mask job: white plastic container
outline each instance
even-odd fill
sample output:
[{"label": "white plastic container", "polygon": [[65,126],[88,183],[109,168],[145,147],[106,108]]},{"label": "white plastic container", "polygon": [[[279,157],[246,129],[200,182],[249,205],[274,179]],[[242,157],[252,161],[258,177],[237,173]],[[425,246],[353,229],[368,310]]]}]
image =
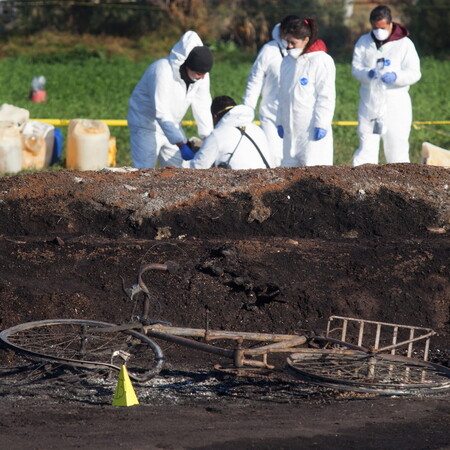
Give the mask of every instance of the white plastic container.
[{"label": "white plastic container", "polygon": [[28,110],[11,105],[5,103],[0,106],[0,121],[7,121],[14,122],[21,130],[28,120],[29,120],[30,114]]},{"label": "white plastic container", "polygon": [[22,132],[23,136],[33,136],[38,137],[40,136],[44,138],[46,146],[45,152],[45,156],[44,161],[42,167],[35,167],[40,168],[47,167],[50,165],[52,158],[54,143],[54,132],[55,128],[53,125],[42,122],[36,121],[27,121],[24,126]]},{"label": "white plastic container", "polygon": [[42,136],[32,135],[22,135],[23,152],[22,157],[22,170],[40,169],[44,168],[46,164],[46,142]]},{"label": "white plastic container", "polygon": [[433,165],[437,166],[450,167],[450,150],[445,149],[437,146],[428,142],[423,142],[421,152],[423,162],[428,165]]},{"label": "white plastic container", "polygon": [[16,123],[8,121],[0,121],[0,173],[15,173],[22,170],[22,139],[19,128]]},{"label": "white plastic container", "polygon": [[99,120],[81,119],[74,119],[69,122],[66,162],[67,168],[79,170],[99,170],[108,166],[109,142],[110,132],[108,127],[105,122]]}]

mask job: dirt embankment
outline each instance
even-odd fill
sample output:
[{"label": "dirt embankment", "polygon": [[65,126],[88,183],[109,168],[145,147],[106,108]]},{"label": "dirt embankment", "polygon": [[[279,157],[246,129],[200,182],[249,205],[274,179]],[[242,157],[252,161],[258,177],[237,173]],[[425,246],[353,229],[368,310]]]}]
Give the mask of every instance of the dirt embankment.
[{"label": "dirt embankment", "polygon": [[251,171],[236,171],[216,170],[200,171],[169,169],[161,170],[117,172],[111,171],[89,172],[63,171],[0,178],[0,223],[3,233],[37,235],[52,233],[88,233],[111,237],[123,236],[153,238],[186,237],[242,239],[279,236],[298,238],[375,237],[407,237],[421,234],[429,227],[447,227],[450,221],[449,191],[450,178],[448,169],[421,165],[404,165],[386,166],[298,168]]},{"label": "dirt embankment", "polygon": [[[0,330],[25,321],[59,317],[93,319],[119,323],[140,312],[141,304],[133,305],[121,288],[135,283],[138,266],[151,262],[177,261],[181,269],[175,274],[156,272],[145,276],[152,298],[151,315],[181,326],[203,327],[208,309],[210,327],[221,329],[284,332],[324,327],[330,314],[435,328],[439,334],[432,339],[432,359],[447,364],[450,345],[449,170],[417,165],[387,166],[304,168],[235,172],[218,169],[203,171],[173,170],[77,172],[61,171],[0,178]],[[0,382],[0,432],[11,448],[111,448],[111,442],[135,448],[330,448],[448,448],[448,396],[413,398],[369,397],[331,392],[276,375],[274,379],[236,378],[210,370],[217,359],[170,345],[163,348],[168,361],[163,372],[151,385],[135,385],[141,405],[123,409],[110,406],[115,383],[97,385],[62,377],[24,373],[22,381],[4,375]],[[17,356],[5,350],[0,351],[0,367],[17,365]]]},{"label": "dirt embankment", "polygon": [[0,178],[0,292],[2,296],[0,328],[24,321],[57,316],[90,318],[119,322],[128,319],[133,309],[122,292],[122,278],[131,286],[140,263],[175,260],[182,266],[176,275],[152,274],[149,282],[155,297],[154,314],[178,324],[203,325],[206,307],[210,310],[214,326],[277,331],[281,332],[323,325],[328,315],[335,314],[435,328],[440,334],[438,342],[448,342],[450,285],[449,274],[450,172],[446,169],[420,165],[406,164],[385,166],[297,168],[251,171],[230,171],[219,169],[200,171],[171,169],[86,172],[60,171]]}]

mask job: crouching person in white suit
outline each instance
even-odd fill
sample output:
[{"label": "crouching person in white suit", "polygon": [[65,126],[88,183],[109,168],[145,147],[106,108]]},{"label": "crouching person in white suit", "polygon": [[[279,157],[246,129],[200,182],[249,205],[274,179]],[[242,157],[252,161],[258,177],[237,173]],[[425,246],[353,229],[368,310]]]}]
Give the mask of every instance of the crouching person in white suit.
[{"label": "crouching person in white suit", "polygon": [[213,167],[219,167],[238,170],[243,169],[256,169],[273,167],[272,155],[270,151],[266,136],[262,129],[253,123],[254,109],[245,105],[237,105],[231,97],[225,96],[219,96],[214,99],[211,106],[211,112],[215,126],[214,130],[204,141],[197,153],[192,152],[188,155],[184,154],[184,158],[190,160],[190,168],[205,169]]},{"label": "crouching person in white suit", "polygon": [[181,167],[183,162],[182,153],[190,150],[182,126],[182,120],[189,107],[192,107],[194,118],[197,123],[198,135],[202,138],[207,137],[214,128],[210,112],[211,101],[209,73],[213,64],[213,57],[208,47],[204,46],[198,35],[193,31],[187,31],[172,49],[169,56],[158,60],[151,64],[135,88],[129,100],[128,122],[130,133],[131,157],[136,168],[154,168],[157,160],[162,167],[169,166]]}]

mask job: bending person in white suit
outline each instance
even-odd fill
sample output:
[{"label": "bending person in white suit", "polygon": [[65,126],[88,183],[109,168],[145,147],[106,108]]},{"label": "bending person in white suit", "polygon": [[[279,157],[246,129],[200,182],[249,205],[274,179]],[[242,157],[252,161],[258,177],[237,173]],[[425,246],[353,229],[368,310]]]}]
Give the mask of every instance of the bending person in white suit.
[{"label": "bending person in white suit", "polygon": [[213,129],[213,125],[210,110],[211,102],[209,72],[212,68],[213,58],[210,49],[203,45],[201,40],[195,32],[187,31],[172,49],[169,56],[158,60],[151,64],[133,91],[129,101],[128,122],[130,133],[131,154],[134,166],[138,168],[154,168],[157,160],[162,167],[169,165],[181,167],[183,162],[182,155],[190,150],[182,125],[182,120],[189,107],[192,107],[193,114],[197,123],[198,133],[201,138],[208,136]]}]

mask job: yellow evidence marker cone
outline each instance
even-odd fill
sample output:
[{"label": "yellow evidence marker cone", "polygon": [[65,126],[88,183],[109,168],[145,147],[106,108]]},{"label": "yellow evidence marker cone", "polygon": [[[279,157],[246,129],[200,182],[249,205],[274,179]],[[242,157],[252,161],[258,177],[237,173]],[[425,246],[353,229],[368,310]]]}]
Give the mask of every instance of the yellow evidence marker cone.
[{"label": "yellow evidence marker cone", "polygon": [[125,365],[122,365],[119,375],[119,377],[112,404],[112,406],[130,406],[134,405],[139,404],[138,400],[131,382]]}]

